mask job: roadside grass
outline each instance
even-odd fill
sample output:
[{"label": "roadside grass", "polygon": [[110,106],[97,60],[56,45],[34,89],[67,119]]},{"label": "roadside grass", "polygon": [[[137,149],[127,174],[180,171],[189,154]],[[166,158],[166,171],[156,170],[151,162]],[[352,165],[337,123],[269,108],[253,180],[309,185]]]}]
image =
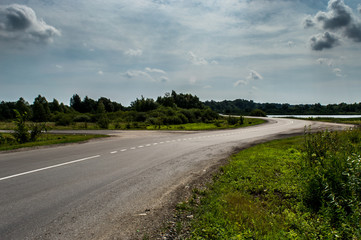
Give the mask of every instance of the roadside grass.
[{"label": "roadside grass", "polygon": [[226,120],[221,120],[211,123],[193,123],[174,125],[161,125],[161,127],[153,125],[147,127],[147,130],[200,130],[208,130],[227,129],[231,129],[235,128],[246,127],[261,124],[265,122],[266,121],[262,119],[252,118],[245,118],[243,124],[228,124]]},{"label": "roadside grass", "polygon": [[[174,125],[161,125],[160,128],[156,125],[150,125],[143,122],[132,122],[128,123],[120,122],[111,122],[108,127],[109,130],[173,130],[205,130],[228,129],[251,126],[266,122],[264,120],[255,118],[244,118],[244,123],[240,125],[241,124],[228,124],[227,120],[219,120],[214,122],[208,123],[193,123]],[[46,126],[48,130],[98,130],[102,129],[95,123],[79,122],[75,122],[67,126],[60,126],[55,124],[55,122],[47,122]],[[5,130],[14,130],[16,126],[14,122],[0,122],[0,129]],[[27,126],[33,124],[33,122],[26,122]]]},{"label": "roadside grass", "polygon": [[11,134],[5,133],[4,134],[0,134],[0,151],[13,150],[23,148],[42,146],[49,145],[59,144],[72,143],[81,142],[96,138],[98,138],[109,137],[106,135],[95,135],[97,134],[92,135],[68,134],[42,134],[38,137],[36,141],[32,142],[22,143],[24,144],[17,143]]},{"label": "roadside grass", "polygon": [[361,131],[357,129],[344,132],[324,132],[274,141],[256,146],[242,151],[232,157],[228,165],[222,167],[219,174],[214,177],[214,181],[204,190],[194,189],[192,197],[185,202],[178,204],[177,209],[177,215],[192,216],[193,221],[180,223],[190,236],[186,239],[334,239],[361,239],[361,231]]},{"label": "roadside grass", "polygon": [[307,120],[319,121],[326,122],[335,123],[350,124],[361,125],[361,118],[326,118],[319,117],[315,118],[308,118]]}]

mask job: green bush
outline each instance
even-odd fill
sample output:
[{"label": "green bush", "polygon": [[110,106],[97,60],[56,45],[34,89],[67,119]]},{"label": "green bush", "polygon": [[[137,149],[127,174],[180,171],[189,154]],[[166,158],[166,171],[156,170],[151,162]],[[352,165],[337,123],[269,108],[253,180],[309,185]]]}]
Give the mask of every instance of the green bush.
[{"label": "green bush", "polygon": [[25,122],[26,122],[28,116],[27,112],[25,112],[22,114],[21,114],[16,110],[14,110],[14,111],[16,115],[16,119],[15,121],[16,127],[14,130],[13,135],[15,139],[18,143],[25,143],[29,141],[30,139],[30,137],[28,129]]},{"label": "green bush", "polygon": [[71,115],[67,114],[62,114],[62,113],[58,115],[55,118],[55,125],[58,126],[68,126],[72,124],[73,123],[73,119]]},{"label": "green bush", "polygon": [[251,111],[250,116],[267,117],[265,116],[267,116],[265,112],[259,109],[255,109]]},{"label": "green bush", "polygon": [[239,121],[239,119],[238,118],[229,116],[227,119],[227,123],[230,125],[236,125]]},{"label": "green bush", "polygon": [[76,122],[89,122],[91,121],[91,117],[87,116],[89,115],[81,114],[83,115],[78,115],[74,117],[73,121]]},{"label": "green bush", "polygon": [[30,137],[30,141],[36,141],[36,140],[42,133],[42,131],[46,131],[47,129],[46,130],[46,126],[45,124],[41,124],[37,123],[39,124],[33,124],[31,127]]},{"label": "green bush", "polygon": [[361,131],[356,129],[344,132],[332,132],[326,131],[314,134],[308,133],[305,136],[303,170],[304,182],[303,199],[305,206],[309,208],[313,213],[321,214],[325,219],[338,233],[342,239],[351,239],[355,237],[361,237],[361,229],[360,225],[361,217],[361,172],[360,141]]},{"label": "green bush", "polygon": [[97,122],[98,126],[103,129],[108,129],[110,121],[109,120],[107,116],[105,115],[107,114],[102,114],[99,118]]}]

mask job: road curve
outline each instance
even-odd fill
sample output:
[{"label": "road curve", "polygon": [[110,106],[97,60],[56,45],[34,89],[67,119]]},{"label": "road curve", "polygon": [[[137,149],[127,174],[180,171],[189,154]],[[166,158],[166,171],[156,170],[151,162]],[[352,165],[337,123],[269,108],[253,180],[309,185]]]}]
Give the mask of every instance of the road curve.
[{"label": "road curve", "polygon": [[229,130],[193,132],[143,131],[111,131],[113,137],[86,143],[14,152],[0,153],[0,239],[106,239],[110,237],[118,239],[127,239],[128,234],[121,224],[127,217],[141,214],[146,209],[151,209],[161,205],[167,195],[179,185],[187,182],[193,174],[198,174],[230,154],[236,148],[242,148],[255,142],[271,140],[284,135],[302,133],[305,126],[311,125],[312,129],[328,128],[341,129],[349,126],[287,119],[268,119],[268,123],[252,127]]}]

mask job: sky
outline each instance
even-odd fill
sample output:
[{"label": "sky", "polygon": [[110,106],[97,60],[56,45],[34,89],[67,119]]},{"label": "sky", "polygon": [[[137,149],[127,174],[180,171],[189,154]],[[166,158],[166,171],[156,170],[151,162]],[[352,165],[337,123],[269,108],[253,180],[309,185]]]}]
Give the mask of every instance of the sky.
[{"label": "sky", "polygon": [[257,102],[268,102],[298,104],[319,103],[323,104],[361,102],[361,5],[359,0],[151,0],[76,0],[0,0],[0,101],[15,101],[22,97],[30,103],[40,94],[50,101],[54,98],[68,105],[73,94],[79,94],[82,99],[86,96],[95,99],[106,97],[127,106],[138,97],[155,98],[173,90],[179,93],[190,93],[199,97],[202,101],[211,100],[220,101],[224,100],[245,99]]}]

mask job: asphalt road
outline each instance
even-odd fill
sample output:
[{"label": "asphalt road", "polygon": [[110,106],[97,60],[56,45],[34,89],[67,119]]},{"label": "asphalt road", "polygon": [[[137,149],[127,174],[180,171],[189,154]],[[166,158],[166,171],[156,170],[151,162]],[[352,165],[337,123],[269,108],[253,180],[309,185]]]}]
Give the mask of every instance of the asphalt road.
[{"label": "asphalt road", "polygon": [[201,173],[221,159],[229,155],[234,149],[244,147],[256,142],[278,138],[284,135],[303,132],[304,125],[312,125],[312,129],[327,128],[342,128],[342,125],[283,119],[272,120],[268,123],[253,127],[231,130],[192,132],[140,131],[107,131],[115,137],[91,141],[87,143],[4,153],[0,153],[0,239],[99,239],[117,236],[120,239],[127,239],[127,233],[120,223],[129,216],[142,215],[146,209],[151,209],[162,204],[167,195],[178,186],[185,183],[193,176]]}]

